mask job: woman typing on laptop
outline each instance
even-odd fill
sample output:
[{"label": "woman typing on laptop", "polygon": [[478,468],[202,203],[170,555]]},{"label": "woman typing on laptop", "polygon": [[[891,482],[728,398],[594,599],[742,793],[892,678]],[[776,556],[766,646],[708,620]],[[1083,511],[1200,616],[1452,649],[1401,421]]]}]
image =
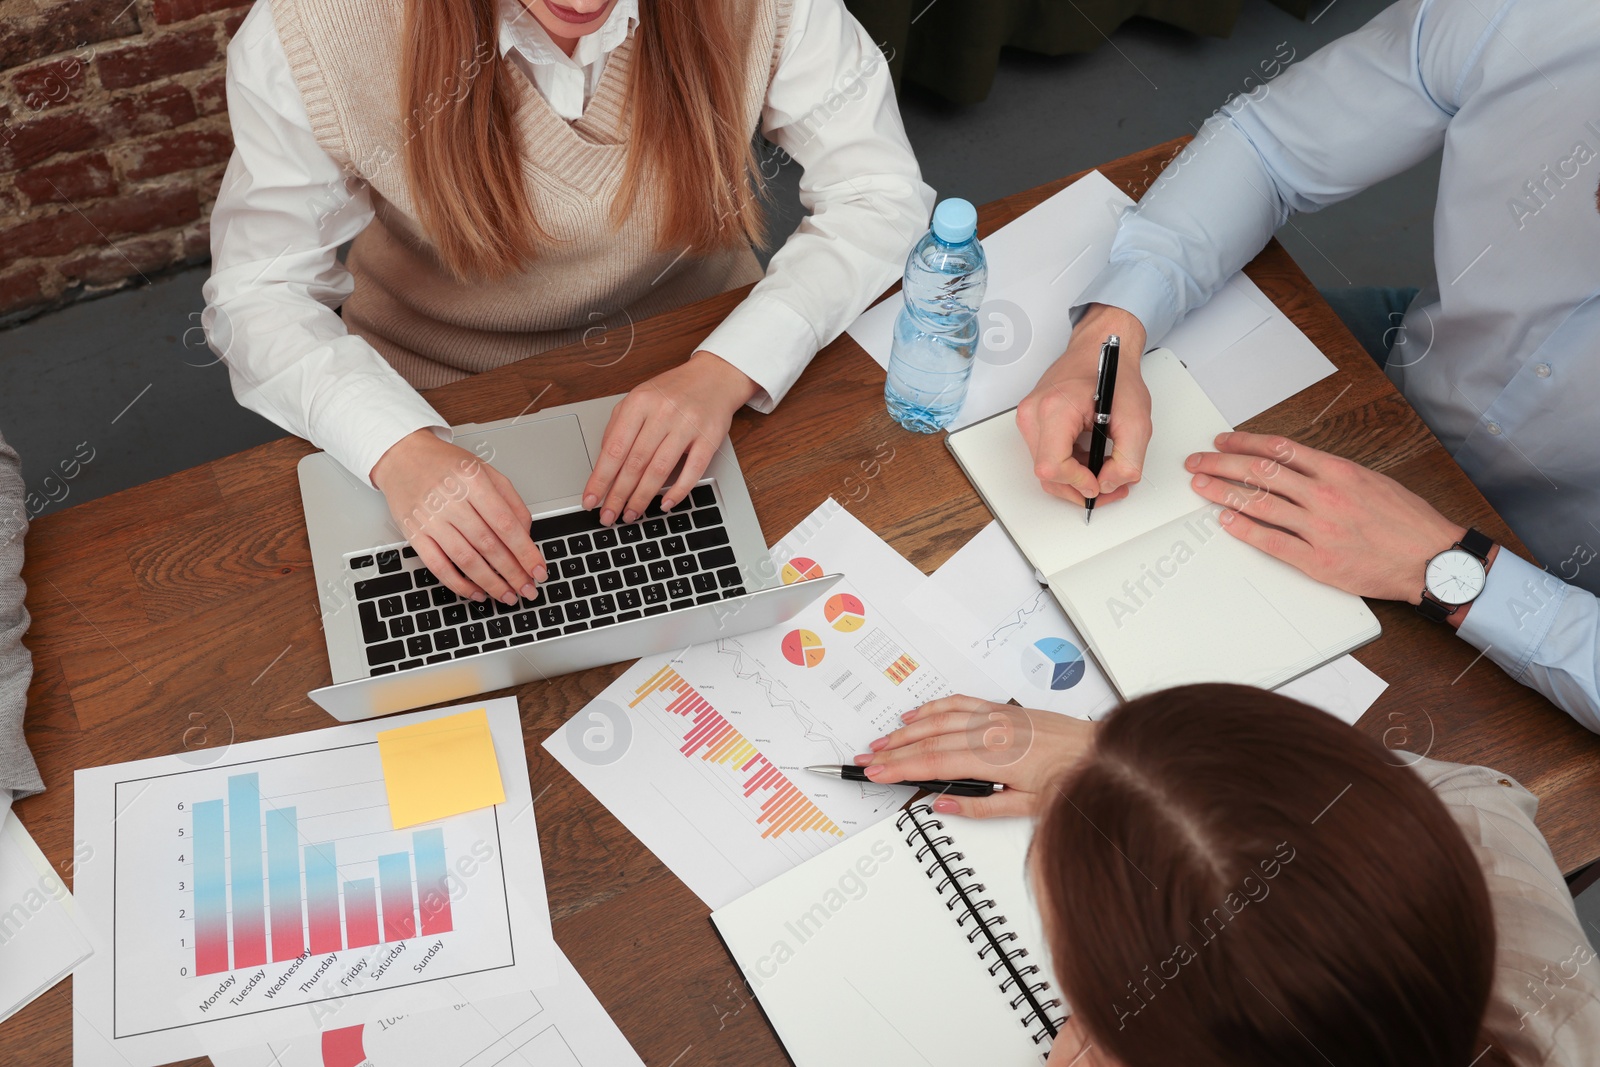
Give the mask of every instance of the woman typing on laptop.
[{"label": "woman typing on laptop", "polygon": [[1265,690],[1206,684],[1166,690],[1129,702],[1099,724],[962,697],[936,701],[905,715],[906,724],[858,758],[875,782],[979,777],[1008,785],[992,798],[938,798],[934,809],[950,814],[1038,816],[1029,860],[1059,992],[1074,1011],[1049,1055],[1051,1067],[1225,1067],[1322,1063],[1404,1067],[1587,1065],[1600,1045],[1600,967],[1553,857],[1533,821],[1537,800],[1513,780],[1487,768],[1447,764],[1384,747],[1324,713]]},{"label": "woman typing on laptop", "polygon": [[[236,146],[213,215],[213,274],[206,287],[208,341],[228,364],[239,401],[316,444],[385,494],[392,516],[430,570],[460,595],[513,603],[546,579],[546,564],[528,534],[530,514],[506,477],[450,441],[449,428],[418,392],[760,279],[754,290],[683,364],[641,384],[615,409],[582,497],[606,522],[633,522],[659,493],[666,508],[687,497],[742,404],[770,411],[814,355],[895,278],[932,205],[900,123],[885,61],[839,0],[571,0],[270,0],[259,0],[229,48],[228,101]],[[761,236],[760,167],[751,146],[757,130],[802,167],[801,198],[812,214],[762,272],[750,248]],[[353,238],[346,266],[336,253]]]}]

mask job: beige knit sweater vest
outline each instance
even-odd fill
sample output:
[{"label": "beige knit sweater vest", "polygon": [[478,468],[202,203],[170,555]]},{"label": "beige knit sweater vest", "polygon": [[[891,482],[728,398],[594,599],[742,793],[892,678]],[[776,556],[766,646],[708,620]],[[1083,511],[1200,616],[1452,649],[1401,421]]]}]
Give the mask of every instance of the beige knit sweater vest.
[{"label": "beige knit sweater vest", "polygon": [[[620,227],[611,220],[633,130],[626,103],[636,35],[612,52],[584,116],[570,124],[557,115],[519,69],[511,73],[522,90],[515,117],[522,140],[524,170],[537,218],[551,238],[526,272],[495,281],[457,281],[444,269],[418,223],[401,156],[407,129],[400,102],[401,34],[406,0],[271,0],[273,15],[318,142],[347,173],[371,187],[377,218],[356,238],[347,261],[356,283],[342,310],[349,331],[365,338],[416,388],[429,388],[579,340],[591,329],[634,321],[754,281],[762,272],[746,245],[698,258],[658,247],[661,198],[648,180]],[[754,134],[787,27],[792,0],[741,0],[750,59],[742,114],[734,119]]]}]

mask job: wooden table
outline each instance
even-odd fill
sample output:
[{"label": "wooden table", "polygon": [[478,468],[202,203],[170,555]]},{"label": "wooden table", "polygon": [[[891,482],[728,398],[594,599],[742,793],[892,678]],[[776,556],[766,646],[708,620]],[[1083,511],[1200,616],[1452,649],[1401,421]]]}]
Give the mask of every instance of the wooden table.
[{"label": "wooden table", "polygon": [[[16,806],[19,815],[58,869],[71,874],[74,769],[216,745],[332,725],[304,694],[330,680],[294,467],[310,446],[285,439],[40,519],[29,536],[27,572],[35,669],[26,730],[49,790]],[[618,664],[518,690],[556,937],[647,1063],[664,1066],[784,1064],[777,1040],[713,931],[705,907],[540,746],[543,740],[622,672]],[[731,434],[770,543],[831,494],[926,572],[936,568],[991,519],[937,437],[906,434],[889,421],[882,400],[882,371],[847,337],[820,353],[776,414],[738,414]],[[1541,798],[1539,822],[1564,870],[1600,856],[1600,740],[1404,604],[1375,603],[1385,635],[1356,655],[1390,685],[1359,725],[1386,743],[1456,761],[1488,763],[1515,776]],[[1331,312],[1284,250],[1274,243],[1247,268],[1252,277],[1339,367],[1338,373],[1245,425],[1288,435],[1388,472],[1446,512],[1521,550],[1505,526]],[[483,421],[624,390],[686,357],[743,295],[734,292],[573,347],[434,390],[428,398],[451,422]],[[36,1067],[70,1064],[71,986],[64,982],[0,1027],[0,1049]],[[1136,198],[1181,146],[1175,141],[1106,165],[1102,172]],[[988,205],[980,214],[984,233],[1012,219],[1072,180],[1068,178]],[[894,459],[878,461],[886,442]]]}]

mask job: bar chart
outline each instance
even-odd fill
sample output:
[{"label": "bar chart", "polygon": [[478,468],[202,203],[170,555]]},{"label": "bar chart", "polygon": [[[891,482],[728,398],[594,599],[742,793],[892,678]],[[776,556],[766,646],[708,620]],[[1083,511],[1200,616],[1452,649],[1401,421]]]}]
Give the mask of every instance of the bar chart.
[{"label": "bar chart", "polygon": [[408,851],[384,852],[376,855],[377,878],[340,879],[338,841],[302,842],[297,806],[267,806],[262,800],[259,772],[229,775],[225,796],[192,803],[194,886],[194,974],[202,975],[296,960],[307,953],[321,955],[447,933],[452,929],[444,832],[440,826],[413,830]]}]

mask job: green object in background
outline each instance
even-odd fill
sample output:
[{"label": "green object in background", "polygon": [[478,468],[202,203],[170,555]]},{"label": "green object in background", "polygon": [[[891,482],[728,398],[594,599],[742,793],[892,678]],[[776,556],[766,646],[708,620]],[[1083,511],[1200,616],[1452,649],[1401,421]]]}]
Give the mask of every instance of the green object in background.
[{"label": "green object in background", "polygon": [[[1120,24],[1132,17],[1145,17],[1204,36],[1227,37],[1237,19],[1243,0],[846,0],[847,6],[890,58],[896,86],[907,80],[956,104],[981,102],[989,93],[1002,47],[1013,47],[1044,55],[1084,53],[1101,46]],[[1312,0],[1272,0],[1278,7],[1304,19]]]}]

